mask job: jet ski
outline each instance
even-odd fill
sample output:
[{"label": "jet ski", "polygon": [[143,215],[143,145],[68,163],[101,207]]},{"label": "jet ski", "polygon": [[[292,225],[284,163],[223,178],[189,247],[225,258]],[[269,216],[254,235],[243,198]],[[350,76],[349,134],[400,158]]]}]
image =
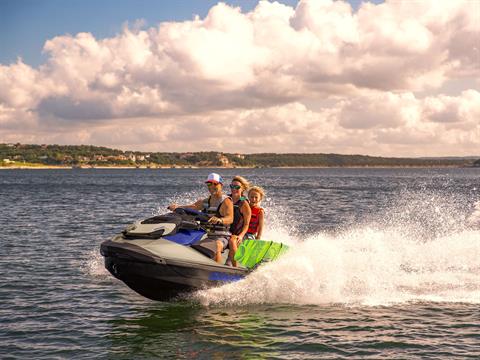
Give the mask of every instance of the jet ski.
[{"label": "jet ski", "polygon": [[228,257],[228,248],[222,255],[223,260],[221,264],[214,261],[215,249],[215,240],[212,240],[212,234],[215,234],[215,225],[208,223],[208,215],[191,209],[179,208],[174,212],[156,216],[140,221],[135,222],[110,240],[105,241],[101,244],[100,251],[104,257],[106,269],[115,277],[120,280],[137,293],[152,300],[167,301],[193,291],[220,285],[229,282],[237,281],[245,277],[252,270],[244,266],[234,267],[223,265]]}]

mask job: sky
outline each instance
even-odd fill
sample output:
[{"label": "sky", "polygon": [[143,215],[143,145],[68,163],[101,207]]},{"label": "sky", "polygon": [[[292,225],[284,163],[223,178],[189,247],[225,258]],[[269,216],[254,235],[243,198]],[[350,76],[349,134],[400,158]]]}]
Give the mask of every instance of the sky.
[{"label": "sky", "polygon": [[279,1],[235,0],[220,2],[208,0],[157,1],[153,0],[0,0],[0,143],[61,144],[86,144],[141,151],[195,151],[362,154],[384,156],[480,156],[480,0],[411,0],[381,1],[285,0]]}]

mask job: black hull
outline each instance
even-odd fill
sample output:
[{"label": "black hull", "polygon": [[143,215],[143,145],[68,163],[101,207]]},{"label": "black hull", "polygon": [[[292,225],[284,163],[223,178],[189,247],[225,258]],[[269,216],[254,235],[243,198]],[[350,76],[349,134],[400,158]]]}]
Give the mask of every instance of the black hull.
[{"label": "black hull", "polygon": [[139,294],[150,299],[160,301],[168,301],[194,291],[220,285],[225,283],[239,280],[245,276],[247,272],[245,269],[211,265],[195,264],[159,258],[139,247],[129,244],[116,244],[110,241],[106,241],[101,246],[101,252],[105,259],[105,267],[113,276],[122,281],[133,290]]}]

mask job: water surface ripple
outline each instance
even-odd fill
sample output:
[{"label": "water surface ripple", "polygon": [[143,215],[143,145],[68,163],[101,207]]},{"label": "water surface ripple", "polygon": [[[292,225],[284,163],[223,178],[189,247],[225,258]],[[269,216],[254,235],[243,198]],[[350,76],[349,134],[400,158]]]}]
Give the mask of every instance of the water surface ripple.
[{"label": "water surface ripple", "polygon": [[290,243],[296,250],[277,264],[271,264],[247,281],[195,294],[188,300],[170,303],[153,302],[138,296],[104,270],[98,245],[134,220],[162,212],[169,201],[191,201],[205,192],[203,181],[210,169],[119,170],[0,170],[0,248],[0,300],[0,350],[2,357],[24,359],[81,358],[150,358],[221,359],[225,358],[306,359],[382,359],[389,358],[480,359],[480,214],[480,169],[241,169],[219,170],[226,179],[239,174],[266,188],[267,237]]}]

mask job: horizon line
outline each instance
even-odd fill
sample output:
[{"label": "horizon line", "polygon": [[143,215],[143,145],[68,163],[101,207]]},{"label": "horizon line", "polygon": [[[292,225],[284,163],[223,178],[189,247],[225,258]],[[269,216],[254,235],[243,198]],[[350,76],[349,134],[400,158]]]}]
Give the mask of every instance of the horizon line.
[{"label": "horizon line", "polygon": [[360,156],[384,158],[403,159],[469,159],[480,158],[480,155],[466,155],[462,156],[454,155],[428,156],[393,156],[375,155],[352,153],[344,154],[346,153],[320,152],[262,152],[250,153],[232,152],[216,150],[206,150],[184,151],[183,152],[177,151],[151,151],[129,150],[124,150],[103,145],[81,144],[51,144],[19,143],[0,143],[0,145],[11,146],[23,145],[44,146],[82,146],[101,147],[113,150],[125,152],[146,153],[167,153],[174,154],[197,153],[205,153],[212,152],[210,153],[232,154],[249,155],[264,154],[287,155],[330,155],[353,156]]}]

